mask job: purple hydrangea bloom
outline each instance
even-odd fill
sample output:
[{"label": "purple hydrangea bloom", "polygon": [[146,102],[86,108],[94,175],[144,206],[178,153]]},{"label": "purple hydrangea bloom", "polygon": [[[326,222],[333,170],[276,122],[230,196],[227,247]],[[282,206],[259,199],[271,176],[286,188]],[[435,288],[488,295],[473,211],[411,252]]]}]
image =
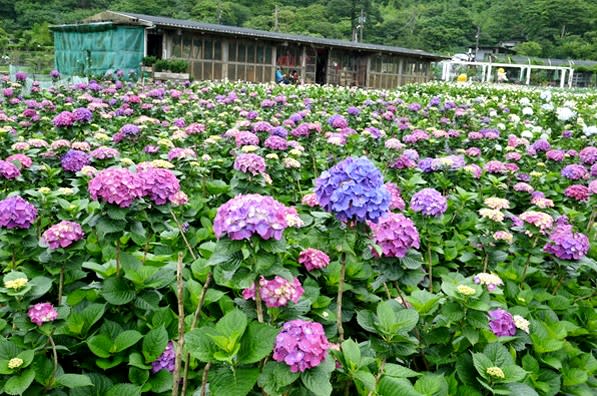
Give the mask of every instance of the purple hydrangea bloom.
[{"label": "purple hydrangea bloom", "polygon": [[74,116],[71,112],[67,111],[63,111],[54,117],[53,121],[52,121],[54,126],[58,128],[67,128],[72,126],[73,125],[75,121]]},{"label": "purple hydrangea bloom", "polygon": [[157,205],[163,205],[169,202],[171,198],[175,196],[180,190],[180,184],[173,172],[167,169],[155,168],[151,167],[137,174],[143,183],[143,195],[147,197]]},{"label": "purple hydrangea bloom", "polygon": [[14,179],[20,176],[21,175],[20,171],[13,163],[8,161],[0,160],[0,175],[2,178],[9,179]]},{"label": "purple hydrangea bloom", "polygon": [[414,194],[410,202],[410,207],[413,211],[421,213],[426,216],[432,216],[437,217],[443,215],[447,209],[447,199],[436,190],[432,188],[426,188]]},{"label": "purple hydrangea bloom", "polygon": [[397,209],[401,211],[405,209],[405,203],[401,196],[401,190],[393,183],[389,182],[385,184],[386,188],[389,192],[391,197],[390,203],[389,210]]},{"label": "purple hydrangea bloom", "polygon": [[123,208],[131,206],[134,200],[144,195],[144,183],[138,174],[130,172],[128,169],[118,168],[109,168],[103,170],[97,174],[89,181],[88,188],[91,198],[95,200],[101,199],[108,203],[117,205]]},{"label": "purple hydrangea bloom", "polygon": [[434,159],[429,157],[425,157],[427,158],[420,159],[417,166],[419,169],[425,173],[429,173],[433,172],[432,164]]},{"label": "purple hydrangea bloom", "polygon": [[59,71],[54,69],[50,72],[50,76],[52,79],[56,79],[60,78],[60,73]]},{"label": "purple hydrangea bloom", "polygon": [[[7,162],[11,163],[19,161],[17,162],[24,168],[29,168],[32,164],[33,162],[31,158],[24,154],[18,153],[10,156],[6,158],[6,162]],[[1,173],[5,173],[1,171],[0,171]]]},{"label": "purple hydrangea bloom", "polygon": [[298,260],[299,263],[304,265],[308,272],[317,269],[325,268],[330,263],[330,259],[328,255],[324,252],[320,250],[312,248],[308,248],[300,252]]},{"label": "purple hydrangea bloom", "polygon": [[61,158],[61,164],[63,169],[70,172],[77,172],[81,170],[84,166],[90,164],[90,156],[86,153],[82,151],[78,150],[70,150]]},{"label": "purple hydrangea bloom", "polygon": [[590,195],[589,190],[586,186],[582,185],[575,184],[570,186],[565,189],[564,193],[566,197],[572,198],[577,201],[588,201]]},{"label": "purple hydrangea bloom", "polygon": [[74,121],[82,123],[88,123],[92,121],[93,117],[93,113],[87,108],[76,108],[72,113]]},{"label": "purple hydrangea bloom", "polygon": [[[304,290],[298,278],[294,278],[292,282],[291,282],[277,275],[273,280],[267,280],[262,276],[259,281],[261,299],[267,307],[272,308],[286,306],[290,300],[291,301],[296,304],[304,292]],[[243,298],[246,300],[255,298],[255,285],[250,286],[252,287],[243,290]]]},{"label": "purple hydrangea bloom", "polygon": [[98,160],[109,159],[115,158],[119,156],[119,151],[113,148],[107,147],[99,147],[91,152],[90,154],[91,158]]},{"label": "purple hydrangea bloom", "polygon": [[571,224],[570,226],[565,219],[561,218],[557,220],[557,224],[554,230],[549,237],[548,243],[544,247],[544,251],[554,255],[560,259],[565,260],[578,260],[585,256],[589,250],[590,246],[589,241],[587,236],[581,233],[573,233]]},{"label": "purple hydrangea bloom", "polygon": [[[402,214],[396,214],[390,212],[381,217],[377,224],[371,223],[370,225],[375,243],[381,247],[383,255],[389,257],[404,257],[410,248],[420,248],[419,234],[413,222]],[[374,249],[374,254],[377,255],[377,253]]]},{"label": "purple hydrangea bloom", "polygon": [[253,133],[252,132],[244,131],[240,131],[242,132],[238,132],[235,136],[235,142],[237,147],[240,147],[246,145],[253,145],[258,146],[259,144],[259,137]]},{"label": "purple hydrangea bloom", "polygon": [[269,132],[271,136],[272,135],[273,135],[285,138],[288,136],[288,130],[285,128],[281,126],[280,126],[272,128]]},{"label": "purple hydrangea bloom", "polygon": [[28,311],[28,316],[32,322],[39,326],[40,326],[44,323],[53,321],[57,319],[58,313],[54,307],[51,303],[39,303],[30,307]]},{"label": "purple hydrangea bloom", "polygon": [[120,142],[126,138],[133,138],[139,135],[140,133],[140,129],[137,125],[131,124],[126,124],[120,128],[119,132],[114,135],[112,140],[116,143]]},{"label": "purple hydrangea bloom", "polygon": [[156,373],[164,369],[172,373],[175,369],[175,362],[176,354],[173,341],[169,341],[164,351],[155,361],[151,363],[152,369],[152,373]]},{"label": "purple hydrangea bloom", "polygon": [[27,78],[27,73],[20,71],[15,73],[15,77],[16,81],[21,81],[21,82],[26,80]]},{"label": "purple hydrangea bloom", "polygon": [[357,116],[359,115],[361,111],[359,108],[353,106],[349,106],[347,110],[347,113],[352,116]]},{"label": "purple hydrangea bloom", "polygon": [[323,327],[320,323],[304,321],[297,319],[285,323],[281,331],[276,338],[276,343],[274,348],[273,359],[279,362],[283,362],[289,366],[292,372],[303,372],[306,370],[317,366],[326,359],[327,353],[330,346],[325,334]]},{"label": "purple hydrangea bloom", "polygon": [[0,227],[11,229],[15,228],[28,229],[36,219],[37,215],[37,209],[31,204],[21,197],[17,195],[0,200]]},{"label": "purple hydrangea bloom", "polygon": [[288,143],[286,139],[282,137],[274,135],[271,135],[265,140],[264,145],[267,148],[269,148],[273,150],[286,150],[288,147]]},{"label": "purple hydrangea bloom", "polygon": [[597,147],[588,146],[590,147],[586,147],[580,151],[579,156],[580,159],[582,163],[587,165],[591,165],[597,162]]},{"label": "purple hydrangea bloom", "polygon": [[547,140],[543,139],[538,139],[538,140],[534,142],[531,146],[532,150],[533,148],[535,152],[547,152],[551,147],[550,143]]},{"label": "purple hydrangea bloom", "polygon": [[291,210],[270,196],[265,196],[257,194],[247,194],[234,197],[218,208],[217,212],[213,225],[214,232],[217,238],[227,235],[231,240],[237,240],[250,239],[253,235],[257,235],[266,240],[273,238],[277,240],[281,239],[283,231],[289,226],[288,217]]},{"label": "purple hydrangea bloom", "polygon": [[389,209],[391,197],[389,192],[383,184],[383,176],[373,163],[365,157],[356,158],[351,157],[342,161],[323,173],[316,180],[315,194],[321,207],[330,212],[334,213],[340,221],[356,220],[362,222],[369,220],[375,222]]},{"label": "purple hydrangea bloom", "polygon": [[328,119],[328,124],[333,128],[340,129],[349,127],[348,126],[348,121],[342,116],[338,114],[335,114]]},{"label": "purple hydrangea bloom", "polygon": [[269,122],[265,121],[259,121],[255,123],[254,123],[252,127],[253,131],[256,132],[270,132],[273,128],[273,127]]},{"label": "purple hydrangea bloom", "polygon": [[516,334],[516,328],[513,317],[510,313],[505,310],[501,309],[497,309],[489,312],[490,321],[489,322],[489,326],[493,333],[498,337],[503,336],[512,336]]},{"label": "purple hydrangea bloom", "polygon": [[564,177],[571,180],[577,180],[582,179],[588,177],[588,173],[586,168],[584,166],[576,164],[568,165],[562,169],[561,174]]},{"label": "purple hydrangea bloom", "polygon": [[66,248],[75,242],[80,240],[85,236],[81,226],[78,223],[70,221],[61,221],[61,222],[52,226],[42,234],[42,240],[48,245],[50,249]]},{"label": "purple hydrangea bloom", "polygon": [[234,169],[240,171],[244,173],[249,173],[255,176],[264,173],[266,167],[265,160],[260,155],[250,153],[246,154],[243,153],[238,155],[235,160],[233,165]]}]

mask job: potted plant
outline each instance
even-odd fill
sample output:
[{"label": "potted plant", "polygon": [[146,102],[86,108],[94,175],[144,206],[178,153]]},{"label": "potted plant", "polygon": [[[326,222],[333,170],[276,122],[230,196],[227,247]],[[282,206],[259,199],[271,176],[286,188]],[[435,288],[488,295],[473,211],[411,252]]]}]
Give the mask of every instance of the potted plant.
[{"label": "potted plant", "polygon": [[181,60],[172,59],[170,60],[157,60],[154,65],[154,79],[163,80],[176,80],[180,81],[189,80],[190,76],[188,72],[188,62]]}]

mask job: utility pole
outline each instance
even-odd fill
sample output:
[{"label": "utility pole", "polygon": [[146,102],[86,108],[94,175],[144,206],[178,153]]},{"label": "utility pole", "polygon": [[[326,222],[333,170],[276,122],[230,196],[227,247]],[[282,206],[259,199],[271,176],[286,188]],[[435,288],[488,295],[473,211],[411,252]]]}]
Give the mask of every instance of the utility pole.
[{"label": "utility pole", "polygon": [[279,31],[279,24],[278,17],[279,9],[277,4],[275,5],[274,14],[274,31]]},{"label": "utility pole", "polygon": [[477,57],[479,48],[480,30],[480,26],[477,26],[477,31],[475,37],[476,41],[475,52],[475,61],[478,61]]},{"label": "utility pole", "polygon": [[366,20],[365,13],[364,15],[364,11],[361,7],[361,12],[359,18],[359,41],[362,42],[363,42],[363,33],[364,27]]}]

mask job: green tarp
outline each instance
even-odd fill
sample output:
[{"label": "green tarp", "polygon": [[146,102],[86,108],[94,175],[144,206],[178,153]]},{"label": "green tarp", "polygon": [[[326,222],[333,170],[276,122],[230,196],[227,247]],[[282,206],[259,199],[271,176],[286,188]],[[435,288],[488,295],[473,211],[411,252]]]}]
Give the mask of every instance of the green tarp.
[{"label": "green tarp", "polygon": [[102,76],[120,69],[127,75],[133,70],[138,77],[140,73],[140,67],[144,52],[144,27],[116,25],[109,23],[95,23],[93,24],[71,25],[56,26],[52,28],[54,32],[55,58],[56,69],[64,76],[85,76],[89,77]]}]

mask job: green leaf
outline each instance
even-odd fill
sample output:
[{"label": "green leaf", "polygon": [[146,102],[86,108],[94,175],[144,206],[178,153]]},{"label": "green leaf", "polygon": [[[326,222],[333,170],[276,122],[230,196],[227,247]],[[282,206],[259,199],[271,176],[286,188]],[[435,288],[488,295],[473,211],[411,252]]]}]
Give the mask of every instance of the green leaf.
[{"label": "green leaf", "polygon": [[443,375],[439,374],[426,374],[417,380],[414,386],[415,390],[425,395],[430,396],[447,396],[448,392],[448,385]]},{"label": "green leaf", "polygon": [[227,368],[221,368],[217,370],[210,370],[209,375],[209,379],[211,394],[214,396],[244,396],[248,394],[254,386],[259,375],[259,368],[239,368],[234,373]]},{"label": "green leaf", "polygon": [[360,367],[361,357],[361,352],[359,346],[356,342],[351,339],[348,339],[342,343],[341,349],[345,360],[349,364],[349,369],[354,367],[355,369]]},{"label": "green leaf", "polygon": [[213,355],[218,350],[206,333],[206,326],[199,329],[194,329],[185,335],[185,341],[184,346],[188,353],[189,353],[195,358],[203,362],[211,362],[215,361]]},{"label": "green leaf", "polygon": [[149,381],[151,388],[152,393],[161,393],[172,390],[173,380],[172,374],[167,370],[161,370],[157,373],[152,375]]},{"label": "green leaf", "polygon": [[128,378],[130,382],[136,385],[142,386],[148,381],[149,377],[149,372],[150,371],[141,369],[134,367],[130,366],[132,367],[129,367]]},{"label": "green leaf", "polygon": [[4,392],[9,395],[20,395],[27,390],[33,381],[35,377],[35,372],[32,367],[22,372],[18,375],[14,375],[10,376],[4,386]]},{"label": "green leaf", "polygon": [[395,327],[397,327],[397,331],[402,332],[406,332],[410,331],[415,327],[418,322],[419,318],[419,314],[415,310],[411,309],[405,309],[399,311],[396,316],[396,320]]},{"label": "green leaf", "polygon": [[363,370],[359,370],[353,374],[353,378],[357,381],[361,383],[365,389],[371,391],[375,390],[376,385],[376,381],[375,376],[372,375],[369,371]]},{"label": "green leaf", "polygon": [[90,350],[97,356],[103,358],[109,358],[111,355],[111,351],[113,346],[113,342],[107,335],[103,334],[99,334],[88,339],[87,344]]},{"label": "green leaf", "polygon": [[99,304],[95,303],[84,308],[80,313],[81,317],[85,323],[82,329],[82,333],[85,334],[103,315],[105,311],[105,304]]},{"label": "green leaf", "polygon": [[532,388],[529,385],[521,383],[513,383],[505,385],[507,386],[505,387],[510,391],[510,395],[515,396],[539,396],[539,394]]},{"label": "green leaf", "polygon": [[78,387],[91,386],[93,385],[90,379],[87,375],[73,374],[63,374],[56,377],[56,382],[59,384],[68,388],[74,388]]},{"label": "green leaf", "polygon": [[144,363],[144,360],[142,355],[138,352],[134,352],[129,355],[129,366],[138,367],[136,368],[145,369],[150,369],[152,365],[148,365]]},{"label": "green leaf", "polygon": [[505,379],[501,382],[520,382],[527,376],[527,372],[519,366],[515,365],[507,365],[501,367],[505,375]]},{"label": "green leaf", "polygon": [[492,361],[494,366],[501,367],[514,364],[514,361],[507,348],[503,344],[499,343],[493,343],[488,345],[483,349],[483,354]]},{"label": "green leaf", "polygon": [[305,387],[310,391],[317,396],[327,396],[331,395],[332,391],[332,386],[330,382],[330,373],[320,369],[316,367],[306,371],[301,374],[301,380]]},{"label": "green leaf", "polygon": [[574,386],[579,385],[585,383],[588,379],[588,375],[586,371],[581,369],[575,368],[565,368],[562,370],[563,376],[563,386]]},{"label": "green leaf", "polygon": [[378,385],[378,394],[385,396],[421,396],[421,393],[417,392],[412,385],[409,380],[402,378],[396,378],[384,375],[381,379]]},{"label": "green leaf", "polygon": [[227,338],[229,342],[234,344],[238,341],[245,331],[247,324],[247,318],[245,314],[241,311],[236,308],[228,313],[221,319],[217,323],[215,329],[218,333]]},{"label": "green leaf", "polygon": [[141,387],[131,384],[117,384],[108,390],[105,396],[141,396]]},{"label": "green leaf", "polygon": [[407,378],[421,376],[422,374],[414,371],[408,368],[395,364],[390,363],[386,363],[384,367],[384,375],[393,377],[398,378]]},{"label": "green leaf", "polygon": [[487,371],[486,373],[487,368],[495,366],[495,365],[488,357],[481,353],[474,353],[473,356],[473,362],[474,366],[479,374],[484,378],[487,378]]},{"label": "green leaf", "polygon": [[241,342],[241,347],[238,354],[238,362],[241,364],[249,364],[257,362],[270,354],[273,348],[274,342],[279,330],[269,325],[256,322],[252,322],[248,327],[247,331],[243,336]]},{"label": "green leaf", "polygon": [[258,384],[269,394],[280,394],[283,388],[293,383],[299,377],[300,373],[292,373],[287,365],[273,361],[269,361],[264,367],[262,372],[258,380]]},{"label": "green leaf", "polygon": [[70,390],[70,396],[105,396],[108,391],[113,385],[112,381],[107,377],[103,375],[95,373],[89,373],[88,376],[92,383],[93,387],[87,387],[75,388]]},{"label": "green leaf", "polygon": [[406,299],[412,306],[420,315],[425,315],[432,314],[439,307],[438,303],[441,297],[425,290],[418,290],[409,295]]},{"label": "green leaf", "polygon": [[51,289],[52,285],[52,279],[42,276],[38,276],[29,281],[29,286],[31,286],[31,289],[28,295],[30,298],[35,299],[40,297],[47,293]]},{"label": "green leaf", "polygon": [[113,347],[115,352],[120,352],[130,347],[135,344],[143,337],[141,333],[135,330],[128,330],[119,334],[114,341]]},{"label": "green leaf", "polygon": [[118,277],[113,277],[105,280],[104,282],[103,291],[102,295],[107,302],[113,305],[123,305],[128,303],[134,299],[135,295],[134,288],[129,285],[127,281],[122,278]]},{"label": "green leaf", "polygon": [[157,359],[164,351],[168,343],[168,333],[163,325],[159,327],[154,329],[153,329],[146,334],[143,339],[142,348],[142,352],[146,362],[151,362]]}]

